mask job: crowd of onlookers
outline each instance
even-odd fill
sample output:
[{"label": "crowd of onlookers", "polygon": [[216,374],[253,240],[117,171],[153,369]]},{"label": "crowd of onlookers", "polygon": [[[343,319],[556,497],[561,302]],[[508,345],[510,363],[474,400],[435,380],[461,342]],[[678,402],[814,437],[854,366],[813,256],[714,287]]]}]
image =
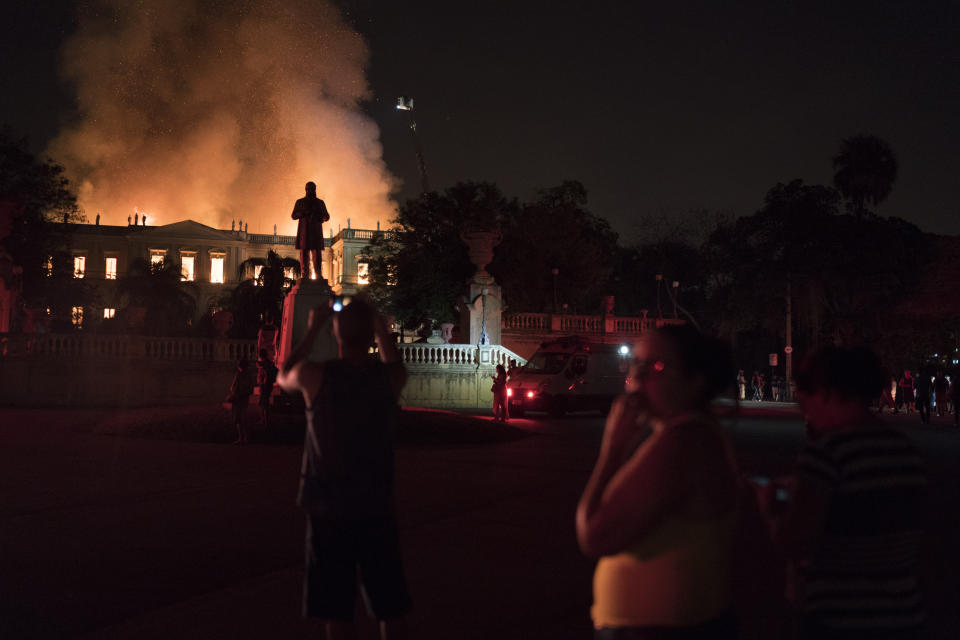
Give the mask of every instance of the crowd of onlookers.
[{"label": "crowd of onlookers", "polygon": [[[957,385],[958,371],[949,372],[941,368],[924,367],[916,374],[906,368],[900,376],[891,376],[878,401],[878,412],[918,414],[924,423],[929,423],[931,415],[953,417],[956,425],[960,426],[960,392]],[[788,386],[785,380],[775,373],[769,376],[756,370],[748,380],[743,369],[739,369],[736,382],[739,401],[770,401],[779,402],[788,400]]]},{"label": "crowd of onlookers", "polygon": [[901,376],[890,376],[879,403],[878,412],[905,413],[911,414],[916,411],[924,423],[929,423],[932,414],[941,417],[953,415],[954,423],[960,427],[960,390],[957,385],[958,371],[948,372],[941,368],[934,368],[925,367],[914,376],[910,369],[905,369]]},{"label": "crowd of onlookers", "polygon": [[748,399],[752,401],[769,401],[780,402],[787,401],[787,384],[783,377],[775,373],[770,376],[755,370],[749,380],[745,377],[744,370],[740,369],[737,375],[737,385],[740,402]]}]

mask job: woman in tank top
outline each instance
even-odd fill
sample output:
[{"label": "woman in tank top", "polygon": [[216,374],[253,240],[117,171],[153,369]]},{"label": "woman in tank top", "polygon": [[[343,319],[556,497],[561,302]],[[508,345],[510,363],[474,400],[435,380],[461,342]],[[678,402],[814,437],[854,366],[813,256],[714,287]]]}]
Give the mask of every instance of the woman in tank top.
[{"label": "woman in tank top", "polygon": [[734,379],[729,347],[685,325],[657,330],[635,345],[626,394],[616,401],[607,420],[599,459],[578,506],[576,523],[579,543],[585,554],[599,559],[594,576],[594,600],[591,612],[598,639],[659,638],[666,631],[670,638],[735,638],[735,627],[731,610],[731,569],[733,537],[737,519],[738,475],[730,444],[710,410],[710,401]]}]

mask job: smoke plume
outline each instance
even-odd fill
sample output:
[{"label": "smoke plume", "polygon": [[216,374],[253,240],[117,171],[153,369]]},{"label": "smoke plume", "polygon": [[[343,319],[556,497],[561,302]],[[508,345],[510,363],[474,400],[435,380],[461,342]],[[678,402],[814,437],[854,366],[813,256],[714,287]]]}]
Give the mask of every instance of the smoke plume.
[{"label": "smoke plume", "polygon": [[63,48],[63,73],[75,85],[81,118],[56,138],[48,151],[66,167],[89,218],[102,211],[105,224],[123,224],[135,210],[147,215],[150,225],[190,219],[225,229],[235,217],[249,224],[250,232],[272,233],[275,223],[280,233],[294,233],[296,227],[290,216],[295,199],[303,196],[304,182],[313,180],[331,215],[331,226],[373,227],[375,221],[391,219],[394,207],[388,196],[395,182],[383,163],[378,127],[358,107],[370,94],[364,74],[369,52],[361,36],[345,24],[338,9],[330,0],[94,0],[85,5],[77,32]]}]

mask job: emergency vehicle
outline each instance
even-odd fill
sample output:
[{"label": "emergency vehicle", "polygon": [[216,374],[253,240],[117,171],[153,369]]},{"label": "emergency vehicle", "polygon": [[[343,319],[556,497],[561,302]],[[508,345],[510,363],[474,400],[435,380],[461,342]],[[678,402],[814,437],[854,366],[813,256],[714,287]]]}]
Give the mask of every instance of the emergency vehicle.
[{"label": "emergency vehicle", "polygon": [[630,349],[626,346],[598,343],[579,336],[571,336],[543,343],[525,366],[512,372],[507,387],[510,417],[522,417],[526,411],[542,411],[558,417],[570,411],[599,410],[605,414],[615,397],[623,392],[630,362]]}]

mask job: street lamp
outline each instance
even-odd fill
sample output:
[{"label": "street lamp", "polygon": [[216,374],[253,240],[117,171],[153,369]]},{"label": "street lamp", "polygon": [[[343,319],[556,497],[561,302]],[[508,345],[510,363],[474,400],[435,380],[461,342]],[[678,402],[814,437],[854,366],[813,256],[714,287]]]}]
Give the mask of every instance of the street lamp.
[{"label": "street lamp", "polygon": [[553,307],[554,313],[558,313],[558,288],[557,281],[559,270],[556,266],[551,270],[553,277]]},{"label": "street lamp", "polygon": [[414,141],[421,177],[422,193],[430,192],[427,171],[422,149],[417,132],[417,126],[414,113],[414,102],[413,98],[406,96],[400,96],[397,100],[396,110],[406,111],[409,116],[409,128]]}]

